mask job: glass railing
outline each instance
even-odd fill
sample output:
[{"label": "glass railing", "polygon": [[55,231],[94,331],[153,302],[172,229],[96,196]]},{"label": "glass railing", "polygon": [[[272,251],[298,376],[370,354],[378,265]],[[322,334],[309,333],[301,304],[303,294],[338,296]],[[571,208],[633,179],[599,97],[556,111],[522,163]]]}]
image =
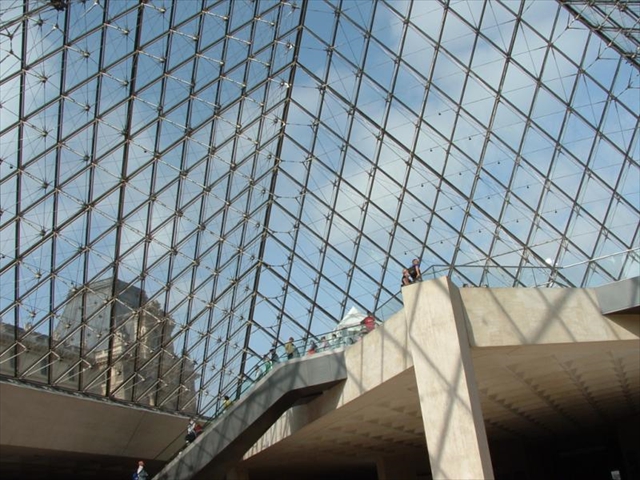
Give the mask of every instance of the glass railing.
[{"label": "glass railing", "polygon": [[559,268],[548,266],[503,266],[469,265],[456,266],[444,265],[431,265],[422,272],[422,281],[448,276],[454,284],[460,287],[489,287],[493,288],[508,287],[561,287],[565,286],[558,275]]},{"label": "glass railing", "polygon": [[377,320],[384,322],[403,308],[402,294],[403,293],[399,292],[380,305],[374,312],[374,315]]},{"label": "glass railing", "polygon": [[479,264],[457,265],[432,265],[422,271],[422,281],[447,276],[459,287],[486,287],[495,288],[506,287],[551,288],[565,288],[571,286],[590,288],[613,282],[618,279],[624,279],[637,276],[640,269],[640,247],[628,250],[609,254],[563,266],[555,265],[549,260],[547,265],[495,265]]},{"label": "glass railing", "polygon": [[[512,288],[516,287],[539,288],[565,288],[571,285],[581,285],[587,288],[613,282],[617,278],[623,279],[637,276],[640,269],[640,247],[601,256],[573,264],[559,266],[550,264],[535,266],[531,265],[517,266],[487,265],[432,265],[422,270],[420,282],[448,276],[457,287],[467,287]],[[376,319],[384,321],[403,309],[402,295],[400,291],[374,310]]]}]

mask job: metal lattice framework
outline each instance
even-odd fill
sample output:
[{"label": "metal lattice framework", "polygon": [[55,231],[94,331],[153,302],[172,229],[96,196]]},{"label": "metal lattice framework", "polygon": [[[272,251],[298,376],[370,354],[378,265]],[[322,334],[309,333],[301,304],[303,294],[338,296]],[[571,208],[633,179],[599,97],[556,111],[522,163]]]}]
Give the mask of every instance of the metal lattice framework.
[{"label": "metal lattice framework", "polygon": [[620,54],[640,67],[640,6],[637,2],[615,1],[598,2],[575,0],[563,0],[563,4],[576,18],[584,23]]},{"label": "metal lattice framework", "polygon": [[400,269],[416,256],[429,274],[450,276],[460,284],[503,286],[593,286],[637,275],[640,219],[638,6],[627,2],[451,1],[249,1],[4,0],[0,5],[0,314],[2,321],[0,364],[4,375],[174,410],[209,412],[221,396],[276,341],[330,330],[351,306],[374,311],[389,302],[399,309]]}]

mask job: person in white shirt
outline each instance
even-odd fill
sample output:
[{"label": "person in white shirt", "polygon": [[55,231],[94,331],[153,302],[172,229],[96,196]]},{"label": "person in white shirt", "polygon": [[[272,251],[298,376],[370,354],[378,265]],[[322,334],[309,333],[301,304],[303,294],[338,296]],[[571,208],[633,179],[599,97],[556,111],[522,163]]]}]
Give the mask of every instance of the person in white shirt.
[{"label": "person in white shirt", "polygon": [[149,480],[150,477],[148,473],[145,469],[144,467],[144,463],[142,460],[138,462],[138,467],[136,472],[135,472],[133,476],[133,480]]},{"label": "person in white shirt", "polygon": [[195,420],[191,419],[189,422],[187,429],[187,433],[185,437],[185,444],[189,444],[195,440],[196,436],[195,428],[196,424]]}]

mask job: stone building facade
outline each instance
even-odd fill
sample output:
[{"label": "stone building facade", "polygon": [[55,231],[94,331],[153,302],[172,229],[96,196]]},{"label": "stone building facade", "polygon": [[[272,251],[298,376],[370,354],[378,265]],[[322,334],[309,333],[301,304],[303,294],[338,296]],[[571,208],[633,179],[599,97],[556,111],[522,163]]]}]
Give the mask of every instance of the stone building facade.
[{"label": "stone building facade", "polygon": [[176,354],[173,350],[174,319],[164,313],[157,301],[149,300],[143,290],[119,280],[106,279],[69,291],[66,305],[51,335],[40,332],[28,323],[23,327],[4,323],[0,324],[0,374],[30,382],[40,383],[170,410],[191,413],[196,411],[195,385],[197,378],[193,361],[185,355]]}]

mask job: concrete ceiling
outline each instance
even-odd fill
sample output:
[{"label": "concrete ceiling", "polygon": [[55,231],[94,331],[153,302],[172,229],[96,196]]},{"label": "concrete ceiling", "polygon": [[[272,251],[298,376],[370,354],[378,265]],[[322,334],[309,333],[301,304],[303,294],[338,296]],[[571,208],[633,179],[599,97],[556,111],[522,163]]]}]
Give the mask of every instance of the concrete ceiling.
[{"label": "concrete ceiling", "polygon": [[[613,342],[472,349],[487,432],[490,442],[513,440],[535,441],[550,437],[567,437],[590,431],[609,428],[624,419],[640,413],[640,351],[638,342]],[[410,368],[386,383],[370,391],[339,409],[301,428],[280,442],[245,460],[244,466],[254,472],[276,471],[284,462],[291,468],[307,469],[312,466],[332,465],[334,469],[375,464],[375,458],[382,456],[421,455],[426,459],[426,445],[414,370]],[[297,408],[314,408],[310,405]]]}]

